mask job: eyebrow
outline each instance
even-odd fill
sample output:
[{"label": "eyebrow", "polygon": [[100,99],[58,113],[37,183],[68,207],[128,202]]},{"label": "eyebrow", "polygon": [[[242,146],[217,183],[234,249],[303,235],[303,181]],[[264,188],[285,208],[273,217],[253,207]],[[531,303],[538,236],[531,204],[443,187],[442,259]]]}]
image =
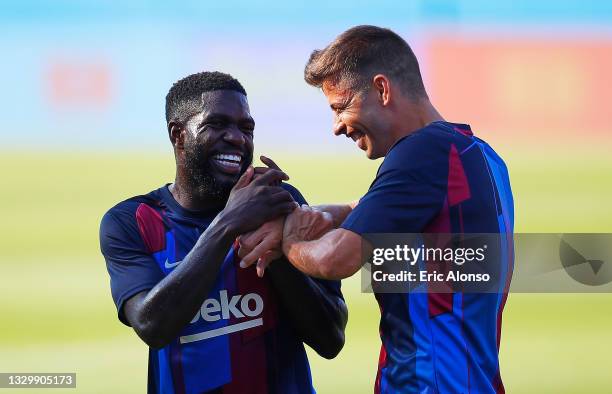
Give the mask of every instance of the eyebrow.
[{"label": "eyebrow", "polygon": [[351,103],[353,98],[352,94],[351,96],[345,97],[344,100],[343,100],[330,104],[330,108],[335,111],[336,110],[343,110],[347,108]]},{"label": "eyebrow", "polygon": [[[225,114],[221,113],[210,113],[203,118],[201,123],[199,124],[202,125],[211,120],[216,119],[224,121],[230,123],[228,122],[233,122],[233,118]],[[255,122],[253,118],[249,116],[249,117],[239,119],[237,123],[248,123],[255,124]]]},{"label": "eyebrow", "polygon": [[349,104],[345,102],[342,102],[338,103],[334,103],[330,104],[330,108],[333,110],[340,110],[345,109],[348,105]]}]

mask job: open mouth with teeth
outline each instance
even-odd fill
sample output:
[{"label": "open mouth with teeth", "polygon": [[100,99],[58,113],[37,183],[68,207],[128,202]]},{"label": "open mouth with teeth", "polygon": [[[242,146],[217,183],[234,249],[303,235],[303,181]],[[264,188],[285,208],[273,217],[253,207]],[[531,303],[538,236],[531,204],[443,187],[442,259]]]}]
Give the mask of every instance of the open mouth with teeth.
[{"label": "open mouth with teeth", "polygon": [[237,154],[216,154],[212,156],[212,162],[223,172],[230,174],[236,174],[240,172],[241,165],[242,161],[242,156]]}]

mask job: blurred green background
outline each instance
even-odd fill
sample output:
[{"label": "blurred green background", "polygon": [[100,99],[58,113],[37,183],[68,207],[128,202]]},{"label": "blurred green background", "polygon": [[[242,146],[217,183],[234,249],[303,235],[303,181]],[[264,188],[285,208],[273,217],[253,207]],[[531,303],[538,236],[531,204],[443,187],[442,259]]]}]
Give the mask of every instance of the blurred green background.
[{"label": "blurred green background", "polygon": [[[3,201],[0,212],[3,221],[0,250],[2,269],[0,292],[2,324],[0,340],[0,371],[77,372],[77,393],[143,393],[146,382],[147,349],[131,330],[118,322],[111,298],[104,262],[98,251],[97,232],[100,218],[107,209],[120,200],[155,188],[173,179],[173,154],[125,153],[121,154],[35,153],[7,153],[0,158],[0,167],[6,169],[0,191]],[[508,393],[606,393],[612,385],[609,364],[612,342],[608,335],[612,326],[612,299],[611,295],[545,294],[510,294],[504,316],[500,360],[503,377]],[[517,150],[502,145],[498,149],[510,167],[516,201],[516,230],[522,232],[551,231],[611,231],[612,211],[608,203],[612,194],[612,161],[605,155],[604,148],[580,152],[558,149],[545,161],[525,148]],[[373,295],[360,293],[358,277],[354,277],[343,284],[350,311],[346,346],[340,356],[330,362],[311,354],[315,384],[320,393],[372,393],[380,342],[377,328],[379,313]],[[350,200],[365,193],[379,162],[370,162],[358,153],[340,158],[328,156],[291,156],[260,151],[274,157],[291,176],[291,182],[300,189],[311,203]]]},{"label": "blurred green background", "polygon": [[[105,211],[124,198],[147,192],[173,180],[174,163],[165,131],[163,98],[173,82],[195,71],[219,70],[231,73],[245,85],[256,126],[256,150],[276,159],[311,203],[352,201],[365,193],[380,162],[367,161],[350,141],[330,135],[331,114],[321,93],[303,83],[303,67],[312,49],[321,48],[347,27],[368,23],[392,28],[408,41],[419,59],[430,99],[449,121],[470,123],[478,136],[491,143],[508,164],[515,198],[516,232],[612,232],[612,128],[607,115],[612,97],[612,3],[598,0],[384,0],[373,2],[357,0],[311,0],[307,2],[228,0],[222,2],[142,0],[111,2],[104,0],[5,0],[0,8],[0,51],[5,55],[0,65],[2,124],[0,131],[0,223],[0,372],[77,372],[77,393],[134,393],[146,391],[147,350],[132,331],[118,322],[110,294],[109,279],[98,246],[98,224]],[[502,377],[508,393],[612,393],[612,374],[608,373],[612,344],[612,294],[510,294],[504,315],[500,359]],[[350,313],[345,350],[332,362],[311,356],[315,387],[322,393],[372,393],[379,349],[378,308],[372,294],[361,294],[357,277],[342,282]]]}]

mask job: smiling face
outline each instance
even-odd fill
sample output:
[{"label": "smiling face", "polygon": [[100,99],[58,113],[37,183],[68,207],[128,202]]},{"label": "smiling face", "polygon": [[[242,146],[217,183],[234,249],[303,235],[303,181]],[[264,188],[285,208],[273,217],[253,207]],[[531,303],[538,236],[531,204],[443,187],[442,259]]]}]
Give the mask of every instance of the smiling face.
[{"label": "smiling face", "polygon": [[384,156],[393,143],[390,124],[389,114],[382,102],[376,89],[370,88],[363,92],[357,92],[339,84],[325,83],[321,87],[334,114],[333,132],[336,136],[345,135],[353,140],[361,150],[365,151],[368,158],[376,159]]},{"label": "smiling face", "polygon": [[250,112],[246,96],[238,92],[230,90],[217,90],[202,94],[203,110],[190,117],[184,126],[184,136],[183,164],[188,181],[196,193],[203,197],[225,200],[240,176],[252,162],[253,152],[253,133],[255,124]]}]

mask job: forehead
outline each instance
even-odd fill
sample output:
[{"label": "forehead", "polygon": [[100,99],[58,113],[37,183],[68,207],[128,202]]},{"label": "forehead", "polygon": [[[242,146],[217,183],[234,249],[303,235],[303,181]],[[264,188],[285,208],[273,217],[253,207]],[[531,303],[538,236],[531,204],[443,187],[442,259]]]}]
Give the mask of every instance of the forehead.
[{"label": "forehead", "polygon": [[248,104],[247,97],[241,93],[231,90],[215,90],[217,91],[204,92],[202,95],[202,108],[204,116],[208,114],[222,114],[230,117],[239,118],[250,117],[250,112]]},{"label": "forehead", "polygon": [[355,94],[347,87],[345,83],[334,83],[326,81],[321,87],[323,92],[327,98],[329,103],[333,104],[337,102],[344,102],[350,100]]}]

